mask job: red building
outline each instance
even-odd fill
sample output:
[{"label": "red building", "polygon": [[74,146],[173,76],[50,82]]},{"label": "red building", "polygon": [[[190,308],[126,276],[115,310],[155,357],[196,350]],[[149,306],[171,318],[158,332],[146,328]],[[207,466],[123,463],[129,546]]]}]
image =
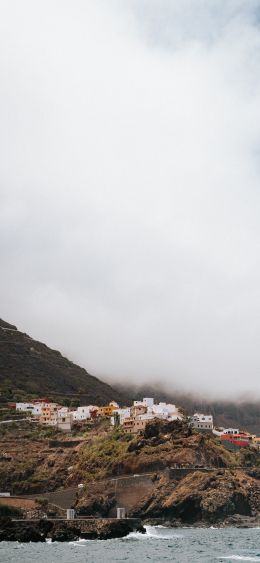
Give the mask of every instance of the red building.
[{"label": "red building", "polygon": [[242,432],[238,434],[225,434],[221,435],[221,441],[224,442],[228,442],[233,444],[236,446],[241,447],[245,447],[249,446],[251,436],[245,433]]}]

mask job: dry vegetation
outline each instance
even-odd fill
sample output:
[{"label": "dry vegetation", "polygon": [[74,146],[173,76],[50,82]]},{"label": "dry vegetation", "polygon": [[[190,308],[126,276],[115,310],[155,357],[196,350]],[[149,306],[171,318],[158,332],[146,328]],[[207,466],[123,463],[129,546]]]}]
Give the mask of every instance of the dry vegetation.
[{"label": "dry vegetation", "polygon": [[[86,483],[120,475],[160,471],[175,464],[216,467],[239,466],[244,454],[232,454],[220,445],[216,439],[206,434],[192,433],[187,424],[178,422],[170,423],[156,422],[149,424],[143,436],[133,436],[124,434],[120,429],[113,429],[107,419],[75,428],[71,434],[64,434],[51,428],[42,428],[26,421],[0,427],[0,489],[16,494],[40,493],[77,485],[81,482]],[[249,463],[256,466],[256,460],[253,456]]]}]

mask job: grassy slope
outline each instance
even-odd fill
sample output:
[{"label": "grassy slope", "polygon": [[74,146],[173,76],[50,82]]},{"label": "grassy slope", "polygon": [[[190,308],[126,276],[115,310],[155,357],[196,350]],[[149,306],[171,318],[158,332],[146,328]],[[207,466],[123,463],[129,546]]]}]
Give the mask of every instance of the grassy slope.
[{"label": "grassy slope", "polygon": [[109,430],[105,433],[94,436],[80,449],[78,462],[72,475],[80,474],[80,479],[90,481],[111,476],[156,471],[162,470],[175,464],[187,464],[204,466],[204,465],[220,467],[240,464],[240,457],[228,451],[211,436],[195,433],[191,433],[185,428],[182,432],[182,425],[176,424],[155,423],[150,436],[136,437],[124,434],[119,430]]},{"label": "grassy slope", "polygon": [[[120,430],[114,430],[107,419],[93,424],[88,424],[80,430],[75,428],[72,434],[65,434],[58,432],[51,428],[45,429],[38,427],[27,421],[0,426],[0,490],[12,490],[15,493],[41,492],[76,485],[80,482],[88,482],[114,476],[162,470],[175,463],[184,463],[226,466],[230,464],[234,465],[240,463],[238,455],[231,454],[220,445],[212,438],[198,434],[185,435],[180,431],[175,431],[172,427],[168,432],[167,425],[160,429],[159,434],[141,438],[123,434]],[[49,446],[49,439],[56,439],[60,441],[75,439],[83,440],[80,444],[70,448],[61,447],[55,448]],[[30,455],[25,454],[30,451]]]}]

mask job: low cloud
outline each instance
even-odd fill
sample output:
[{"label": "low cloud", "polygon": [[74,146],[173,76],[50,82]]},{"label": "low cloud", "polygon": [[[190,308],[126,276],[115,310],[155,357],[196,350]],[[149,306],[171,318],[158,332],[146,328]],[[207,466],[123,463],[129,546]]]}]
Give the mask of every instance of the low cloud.
[{"label": "low cloud", "polygon": [[260,311],[259,222],[260,40],[258,2],[245,0],[179,1],[132,0],[120,1],[48,1],[43,2],[4,0],[0,10],[1,127],[0,134],[1,165],[0,170],[1,199],[0,218],[2,317],[50,345],[58,348],[98,377],[144,383],[158,381],[170,389],[199,392],[230,399],[250,394],[260,399],[260,360],[259,347]]}]

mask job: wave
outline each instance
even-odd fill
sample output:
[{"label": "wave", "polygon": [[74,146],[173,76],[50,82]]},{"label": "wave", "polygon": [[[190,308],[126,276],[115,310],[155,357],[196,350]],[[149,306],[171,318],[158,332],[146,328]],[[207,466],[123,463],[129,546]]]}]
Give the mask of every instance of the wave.
[{"label": "wave", "polygon": [[147,540],[147,535],[139,532],[131,532],[126,536],[120,539],[124,541],[127,540]]},{"label": "wave", "polygon": [[255,562],[259,563],[260,561],[260,557],[245,556],[236,555],[232,555],[228,556],[223,556],[218,559],[224,559],[238,561],[244,561]]},{"label": "wave", "polygon": [[90,540],[86,540],[80,539],[76,541],[72,541],[68,542],[68,544],[76,547],[80,546],[83,547],[88,543],[86,542],[92,541]]},{"label": "wave", "polygon": [[182,538],[184,536],[177,534],[175,529],[165,527],[160,525],[156,526],[150,526],[146,525],[144,527],[147,533],[143,534],[139,532],[132,532],[121,540],[146,540],[153,539],[166,540],[178,538]]}]

